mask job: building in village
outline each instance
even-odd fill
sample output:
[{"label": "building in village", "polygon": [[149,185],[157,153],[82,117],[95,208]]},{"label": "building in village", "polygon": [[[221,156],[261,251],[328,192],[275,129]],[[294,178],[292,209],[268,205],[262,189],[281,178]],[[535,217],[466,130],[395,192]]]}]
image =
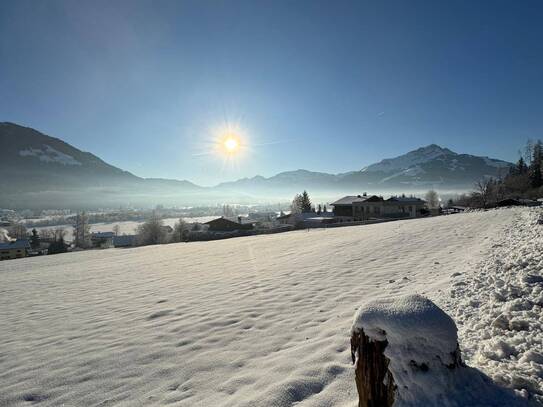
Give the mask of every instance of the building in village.
[{"label": "building in village", "polygon": [[111,232],[107,231],[109,232],[99,232],[91,233],[91,241],[92,247],[97,248],[108,248],[113,247],[113,240],[115,236],[115,232]]},{"label": "building in village", "polygon": [[344,221],[363,221],[371,219],[396,218],[413,218],[425,215],[425,201],[415,197],[392,197],[385,200],[382,196],[362,194],[364,195],[346,196],[332,203],[335,217],[339,222]]},{"label": "building in village", "polygon": [[332,212],[322,212],[319,214],[316,212],[301,212],[303,213],[288,214],[284,214],[276,218],[277,223],[280,225],[303,226],[313,226],[324,225],[337,222],[337,220]]},{"label": "building in village", "polygon": [[238,217],[238,221],[231,220],[223,217],[209,221],[204,224],[209,228],[207,230],[211,232],[229,232],[245,230],[252,230],[254,227],[253,223],[242,223],[241,217]]},{"label": "building in village", "polygon": [[116,248],[128,247],[132,247],[137,245],[137,236],[135,235],[119,235],[113,237],[113,246]]},{"label": "building in village", "polygon": [[16,241],[12,241],[3,243],[0,243],[0,260],[4,260],[20,258],[26,257],[28,252],[30,249],[30,244],[28,239],[17,239]]}]

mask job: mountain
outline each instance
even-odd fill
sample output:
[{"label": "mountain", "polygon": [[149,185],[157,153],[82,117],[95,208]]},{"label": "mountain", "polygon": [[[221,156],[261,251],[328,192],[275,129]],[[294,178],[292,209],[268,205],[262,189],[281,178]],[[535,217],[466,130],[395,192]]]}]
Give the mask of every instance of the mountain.
[{"label": "mountain", "polygon": [[459,154],[435,144],[431,144],[395,158],[385,159],[362,169],[357,175],[361,177],[371,177],[381,184],[402,185],[423,185],[430,184],[461,187],[472,187],[473,183],[484,177],[495,177],[506,174],[509,170],[511,163],[500,160],[466,154]]},{"label": "mountain", "polygon": [[203,188],[187,181],[159,179],[143,179],[109,164],[89,152],[84,152],[60,140],[30,128],[3,121],[0,125],[0,188],[2,192],[0,199],[0,206],[19,206],[32,207],[38,205],[58,207],[62,204],[79,206],[83,203],[109,205],[122,203],[140,203],[157,193],[171,195],[200,192]]},{"label": "mountain", "polygon": [[423,188],[466,189],[471,189],[476,181],[484,177],[495,177],[506,174],[512,164],[505,161],[466,154],[460,154],[434,144],[432,144],[393,158],[389,158],[368,166],[358,171],[336,174],[331,174],[301,170],[284,172],[268,178],[258,176],[220,184],[218,188],[234,190],[242,190],[248,188],[260,190],[283,188],[297,190],[314,187],[331,191],[339,190],[359,192],[364,189],[377,191],[400,190],[404,191]]},{"label": "mountain", "polygon": [[223,183],[211,188],[202,187],[185,180],[142,178],[107,163],[89,152],[84,152],[58,139],[16,124],[4,122],[0,124],[0,207],[51,208],[132,206],[213,204],[223,202],[252,203],[264,201],[290,200],[294,193],[307,189],[314,196],[332,198],[340,194],[350,194],[363,192],[384,193],[419,192],[429,188],[445,190],[470,190],[475,182],[483,177],[495,177],[506,173],[512,164],[504,161],[489,158],[457,153],[434,144],[415,150],[394,158],[389,158],[356,171],[338,174],[309,171],[302,169],[280,173],[271,177],[256,176]]}]

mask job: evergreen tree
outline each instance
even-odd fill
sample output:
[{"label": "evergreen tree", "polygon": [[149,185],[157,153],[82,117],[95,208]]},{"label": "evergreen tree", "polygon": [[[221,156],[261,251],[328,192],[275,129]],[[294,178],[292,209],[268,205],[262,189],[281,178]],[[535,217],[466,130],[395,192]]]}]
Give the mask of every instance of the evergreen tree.
[{"label": "evergreen tree", "polygon": [[312,211],[312,207],[310,199],[308,194],[306,190],[304,190],[301,196],[301,212],[306,213],[310,212]]},{"label": "evergreen tree", "polygon": [[32,249],[39,249],[40,245],[40,238],[36,229],[32,229],[32,235],[30,238],[30,245]]},{"label": "evergreen tree", "polygon": [[321,204],[318,205],[317,214],[319,214],[319,216],[322,212],[322,208]]},{"label": "evergreen tree", "polygon": [[325,204],[323,207],[323,211],[326,215],[327,211],[327,208]]},{"label": "evergreen tree", "polygon": [[543,176],[542,172],[543,158],[543,145],[540,140],[533,145],[532,154],[532,160],[529,169],[529,174],[531,186],[534,188],[540,188],[543,184]]},{"label": "evergreen tree", "polygon": [[528,168],[523,158],[524,157],[520,157],[515,167],[512,167],[516,170],[516,174],[518,175],[522,175],[528,172]]}]

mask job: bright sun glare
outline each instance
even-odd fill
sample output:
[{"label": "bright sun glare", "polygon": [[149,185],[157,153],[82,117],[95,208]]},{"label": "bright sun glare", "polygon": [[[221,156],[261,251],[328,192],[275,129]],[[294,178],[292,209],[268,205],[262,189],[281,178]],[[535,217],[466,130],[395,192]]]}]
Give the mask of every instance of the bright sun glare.
[{"label": "bright sun glare", "polygon": [[238,135],[233,133],[229,133],[224,135],[220,143],[221,144],[223,153],[230,156],[237,154],[239,152],[241,145],[240,139]]},{"label": "bright sun glare", "polygon": [[230,136],[224,141],[224,146],[226,150],[227,151],[231,153],[235,152],[238,148],[239,146],[239,142],[234,137]]}]

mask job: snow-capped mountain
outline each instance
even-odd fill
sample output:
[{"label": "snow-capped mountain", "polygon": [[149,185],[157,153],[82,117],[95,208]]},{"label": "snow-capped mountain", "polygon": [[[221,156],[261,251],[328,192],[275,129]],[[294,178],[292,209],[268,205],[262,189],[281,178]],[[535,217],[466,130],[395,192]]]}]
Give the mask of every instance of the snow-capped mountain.
[{"label": "snow-capped mountain", "polygon": [[414,184],[427,183],[451,185],[468,185],[483,177],[495,177],[506,174],[512,164],[501,160],[465,154],[459,154],[435,144],[431,145],[417,149],[395,158],[385,159],[362,169],[360,173],[372,174],[371,179],[377,175],[379,183],[393,183],[398,182],[403,184],[408,183]]},{"label": "snow-capped mountain", "polygon": [[448,149],[433,144],[428,146],[417,149],[395,158],[389,158],[368,166],[361,170],[338,174],[331,174],[301,170],[285,172],[268,178],[258,176],[227,183],[220,184],[219,188],[240,189],[248,187],[256,189],[274,189],[279,187],[296,190],[315,187],[328,190],[345,190],[376,189],[381,190],[401,188],[404,192],[409,189],[427,187],[455,189],[470,189],[476,181],[484,177],[496,177],[506,174],[512,164],[501,160],[464,154],[458,154]]}]

